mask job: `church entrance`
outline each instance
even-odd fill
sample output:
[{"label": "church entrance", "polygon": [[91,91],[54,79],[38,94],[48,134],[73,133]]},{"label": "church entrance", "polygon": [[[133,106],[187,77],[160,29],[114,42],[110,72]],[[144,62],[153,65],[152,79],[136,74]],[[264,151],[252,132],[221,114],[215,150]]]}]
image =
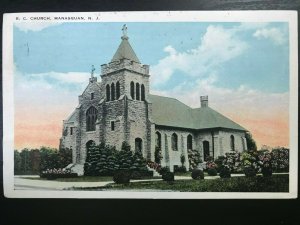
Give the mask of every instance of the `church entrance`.
[{"label": "church entrance", "polygon": [[205,162],[210,155],[209,150],[209,142],[207,141],[203,141],[203,150],[204,160]]},{"label": "church entrance", "polygon": [[140,138],[136,138],[135,141],[135,152],[139,152],[142,153],[142,139]]},{"label": "church entrance", "polygon": [[87,151],[92,145],[95,145],[95,142],[92,140],[91,140],[86,143],[86,147]]}]

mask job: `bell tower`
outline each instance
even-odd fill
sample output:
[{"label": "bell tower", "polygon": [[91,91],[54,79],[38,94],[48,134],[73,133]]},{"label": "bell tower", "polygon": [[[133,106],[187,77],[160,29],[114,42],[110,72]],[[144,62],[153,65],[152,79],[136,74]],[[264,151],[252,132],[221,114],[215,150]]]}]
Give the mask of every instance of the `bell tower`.
[{"label": "bell tower", "polygon": [[111,61],[107,64],[101,65],[101,81],[103,97],[99,104],[100,104],[100,111],[101,118],[99,119],[100,127],[100,140],[115,146],[120,149],[123,141],[126,141],[131,147],[132,151],[141,151],[145,157],[149,158],[151,150],[151,137],[150,133],[151,127],[151,104],[149,101],[149,65],[142,65],[130,44],[127,34],[127,28],[125,24],[122,29],[123,33],[120,44]]}]

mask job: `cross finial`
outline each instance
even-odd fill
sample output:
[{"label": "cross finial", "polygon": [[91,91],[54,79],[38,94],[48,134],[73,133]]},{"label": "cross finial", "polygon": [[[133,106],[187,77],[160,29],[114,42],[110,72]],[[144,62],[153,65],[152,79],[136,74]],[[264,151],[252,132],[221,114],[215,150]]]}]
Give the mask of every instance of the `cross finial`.
[{"label": "cross finial", "polygon": [[94,65],[92,65],[91,74],[91,78],[93,78],[94,77],[94,73],[95,69]]},{"label": "cross finial", "polygon": [[124,24],[122,29],[123,33],[123,37],[127,37],[127,28],[126,24]]}]

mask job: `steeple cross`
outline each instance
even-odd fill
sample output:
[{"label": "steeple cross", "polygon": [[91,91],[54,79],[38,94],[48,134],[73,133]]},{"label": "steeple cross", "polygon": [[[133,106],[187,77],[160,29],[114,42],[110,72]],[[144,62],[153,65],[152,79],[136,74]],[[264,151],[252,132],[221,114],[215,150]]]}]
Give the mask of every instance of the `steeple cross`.
[{"label": "steeple cross", "polygon": [[126,24],[124,24],[122,29],[123,33],[123,36],[126,37],[127,35],[127,28]]}]

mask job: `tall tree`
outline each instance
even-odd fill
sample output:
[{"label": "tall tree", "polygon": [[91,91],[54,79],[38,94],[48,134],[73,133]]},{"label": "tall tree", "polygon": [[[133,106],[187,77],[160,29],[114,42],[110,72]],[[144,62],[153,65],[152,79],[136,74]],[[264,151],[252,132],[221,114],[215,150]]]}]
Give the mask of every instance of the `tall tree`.
[{"label": "tall tree", "polygon": [[245,139],[246,137],[247,145],[247,149],[251,151],[257,151],[257,146],[255,140],[253,138],[251,133],[250,132],[246,132]]}]

